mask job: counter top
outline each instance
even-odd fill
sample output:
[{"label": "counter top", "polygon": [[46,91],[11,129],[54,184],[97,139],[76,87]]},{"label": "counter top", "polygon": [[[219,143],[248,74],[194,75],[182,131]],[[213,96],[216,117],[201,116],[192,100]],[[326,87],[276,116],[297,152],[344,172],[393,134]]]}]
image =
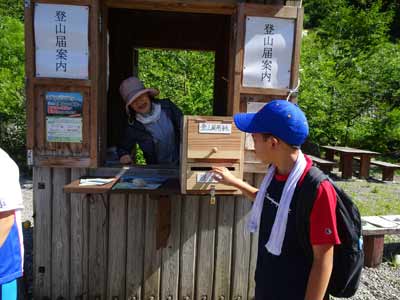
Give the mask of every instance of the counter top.
[{"label": "counter top", "polygon": [[[80,179],[77,179],[64,186],[64,191],[68,193],[85,193],[89,194],[94,193],[123,193],[168,194],[180,194],[179,169],[174,167],[154,166],[125,166],[117,168],[111,168],[103,167],[105,168],[88,169],[88,173],[82,177],[99,178],[113,178],[113,180],[109,183],[101,185],[80,185]],[[161,178],[161,185],[155,189],[142,188],[138,187],[132,188],[124,188],[112,189],[116,184],[124,180],[124,178],[143,178],[145,182],[147,178],[148,180]]]}]

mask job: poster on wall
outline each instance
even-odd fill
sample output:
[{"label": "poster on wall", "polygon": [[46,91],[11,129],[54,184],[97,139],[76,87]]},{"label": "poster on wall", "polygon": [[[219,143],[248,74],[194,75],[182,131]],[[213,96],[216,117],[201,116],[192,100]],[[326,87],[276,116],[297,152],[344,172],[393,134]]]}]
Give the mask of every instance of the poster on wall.
[{"label": "poster on wall", "polygon": [[295,26],[295,20],[266,17],[246,17],[245,45],[244,50],[243,80],[242,85],[246,87],[285,89],[290,88],[291,68],[293,51]]},{"label": "poster on wall", "polygon": [[89,8],[87,6],[49,4],[35,3],[34,25],[36,58],[36,77],[42,77],[65,78],[76,79],[88,79],[88,63],[89,59],[88,36]]},{"label": "poster on wall", "polygon": [[46,104],[46,132],[47,142],[57,142],[78,143],[82,143],[82,115],[83,97],[81,93],[73,92],[47,92],[45,96]]}]

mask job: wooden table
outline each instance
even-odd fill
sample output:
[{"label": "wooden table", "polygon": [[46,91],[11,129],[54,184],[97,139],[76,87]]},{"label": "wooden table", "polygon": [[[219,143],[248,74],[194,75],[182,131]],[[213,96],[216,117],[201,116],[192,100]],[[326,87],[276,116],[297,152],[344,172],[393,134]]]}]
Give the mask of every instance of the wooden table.
[{"label": "wooden table", "polygon": [[342,174],[342,179],[348,179],[352,177],[352,171],[353,173],[352,164],[353,157],[360,157],[360,167],[359,178],[369,178],[369,172],[371,157],[375,156],[380,154],[380,153],[372,151],[348,147],[334,146],[322,146],[326,151],[326,159],[333,161],[335,152],[340,154],[340,163]]},{"label": "wooden table", "polygon": [[384,236],[389,234],[390,235],[394,234],[396,235],[400,234],[400,215],[388,215],[386,216],[365,216],[361,218],[362,222],[363,245],[365,257],[364,260],[364,265],[368,267],[377,267],[382,262],[384,246]]}]

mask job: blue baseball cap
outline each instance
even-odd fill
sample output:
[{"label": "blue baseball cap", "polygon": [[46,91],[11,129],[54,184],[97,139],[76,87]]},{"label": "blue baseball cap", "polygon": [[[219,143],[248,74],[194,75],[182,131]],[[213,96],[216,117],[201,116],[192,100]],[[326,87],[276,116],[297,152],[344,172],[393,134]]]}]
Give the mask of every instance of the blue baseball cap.
[{"label": "blue baseball cap", "polygon": [[297,105],[285,100],[273,100],[265,105],[265,106],[256,113],[240,113],[234,115],[234,121],[238,129],[245,132],[252,133],[268,133],[273,135],[290,145],[295,146],[301,146],[305,141],[308,136],[309,132],[308,122],[304,113]]}]

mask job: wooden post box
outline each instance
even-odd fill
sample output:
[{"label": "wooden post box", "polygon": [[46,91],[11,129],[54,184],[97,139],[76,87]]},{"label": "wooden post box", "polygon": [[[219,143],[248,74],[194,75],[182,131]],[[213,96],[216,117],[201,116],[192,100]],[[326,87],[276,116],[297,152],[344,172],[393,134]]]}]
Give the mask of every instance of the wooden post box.
[{"label": "wooden post box", "polygon": [[237,189],[217,182],[213,177],[211,171],[213,166],[226,166],[236,177],[243,178],[244,134],[235,125],[232,117],[200,116],[185,116],[184,120],[182,141],[181,148],[181,190],[182,194],[200,194],[209,193],[213,188],[216,194],[236,194],[240,192]]}]

